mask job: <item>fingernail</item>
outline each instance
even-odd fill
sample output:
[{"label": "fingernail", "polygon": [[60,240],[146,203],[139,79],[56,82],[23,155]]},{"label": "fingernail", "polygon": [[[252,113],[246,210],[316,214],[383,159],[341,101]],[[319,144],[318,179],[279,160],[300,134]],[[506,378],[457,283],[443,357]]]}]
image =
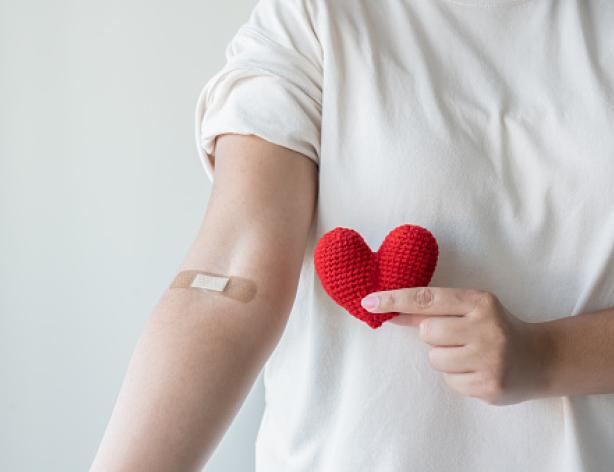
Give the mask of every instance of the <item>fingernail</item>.
[{"label": "fingernail", "polygon": [[378,307],[379,302],[379,298],[375,295],[374,294],[370,294],[362,299],[361,302],[362,307],[368,310],[374,309]]}]

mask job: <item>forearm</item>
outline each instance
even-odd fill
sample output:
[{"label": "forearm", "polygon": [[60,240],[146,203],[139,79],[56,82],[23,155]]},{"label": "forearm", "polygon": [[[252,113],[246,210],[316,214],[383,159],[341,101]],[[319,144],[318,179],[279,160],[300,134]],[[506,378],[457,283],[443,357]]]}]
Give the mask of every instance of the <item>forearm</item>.
[{"label": "forearm", "polygon": [[135,348],[126,376],[91,472],[185,472],[199,470],[215,448],[245,397],[263,365],[281,336],[294,301],[317,196],[317,167],[313,161],[297,152],[252,135],[228,134],[217,139],[215,165],[215,179],[203,223],[179,270],[193,269],[248,279],[255,284],[255,295],[246,301],[195,288],[168,288],[154,309]]},{"label": "forearm", "polygon": [[544,363],[544,377],[545,383],[542,396],[584,395],[589,394],[614,393],[614,307],[607,309],[534,324],[539,333],[537,338]]},{"label": "forearm", "polygon": [[275,304],[268,303],[266,297],[258,297],[247,304],[195,289],[173,288],[165,292],[147,322],[136,346],[111,418],[91,470],[108,472],[131,471],[198,471],[215,448],[240,406],[282,331],[286,316],[275,312]]}]

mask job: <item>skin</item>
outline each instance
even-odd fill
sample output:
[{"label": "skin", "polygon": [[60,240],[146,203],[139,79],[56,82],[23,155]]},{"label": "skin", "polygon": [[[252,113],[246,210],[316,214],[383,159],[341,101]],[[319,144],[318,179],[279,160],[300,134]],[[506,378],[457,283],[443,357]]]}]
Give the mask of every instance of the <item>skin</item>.
[{"label": "skin", "polygon": [[[208,460],[249,392],[258,374],[281,336],[294,300],[317,194],[317,168],[314,162],[301,154],[250,135],[223,134],[217,139],[213,188],[201,228],[178,271],[196,269],[247,278],[257,286],[257,294],[247,303],[197,288],[169,288],[165,290],[148,319],[136,345],[110,419],[90,471],[99,472],[168,472],[199,471]],[[169,284],[174,275],[169,273]]]},{"label": "skin", "polygon": [[491,405],[506,405],[543,397],[614,393],[614,316],[614,307],[598,311],[536,323],[524,322],[509,311],[493,293],[484,290],[442,287],[413,287],[394,290],[373,292],[362,301],[372,295],[380,301],[376,308],[363,307],[374,313],[397,312],[401,314],[387,322],[400,326],[418,327],[420,339],[431,346],[428,352],[428,360],[432,368],[442,373],[444,381],[459,394],[479,399]]}]

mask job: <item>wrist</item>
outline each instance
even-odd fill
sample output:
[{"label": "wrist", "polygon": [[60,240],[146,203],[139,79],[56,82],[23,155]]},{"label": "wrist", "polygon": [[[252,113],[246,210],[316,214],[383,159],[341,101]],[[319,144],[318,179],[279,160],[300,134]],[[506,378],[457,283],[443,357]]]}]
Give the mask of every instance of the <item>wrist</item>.
[{"label": "wrist", "polygon": [[555,389],[556,365],[555,367],[556,339],[555,333],[551,328],[549,322],[539,322],[535,323],[528,323],[529,327],[532,350],[534,356],[536,375],[536,398],[552,396],[556,394]]}]

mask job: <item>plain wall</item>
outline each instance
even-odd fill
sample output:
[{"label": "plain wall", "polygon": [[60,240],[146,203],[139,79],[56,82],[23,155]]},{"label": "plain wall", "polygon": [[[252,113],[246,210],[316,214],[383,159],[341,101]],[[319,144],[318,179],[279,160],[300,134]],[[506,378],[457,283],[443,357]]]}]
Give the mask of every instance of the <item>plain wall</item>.
[{"label": "plain wall", "polygon": [[[172,278],[195,235],[207,205],[211,188],[197,156],[194,138],[194,109],[201,87],[223,65],[225,46],[256,2],[246,0],[202,1],[118,0],[92,1],[0,0],[0,471],[30,471],[63,472],[88,470],[109,418],[134,345],[155,303]],[[206,472],[253,471],[254,442],[263,408],[261,376],[206,468]]]}]

